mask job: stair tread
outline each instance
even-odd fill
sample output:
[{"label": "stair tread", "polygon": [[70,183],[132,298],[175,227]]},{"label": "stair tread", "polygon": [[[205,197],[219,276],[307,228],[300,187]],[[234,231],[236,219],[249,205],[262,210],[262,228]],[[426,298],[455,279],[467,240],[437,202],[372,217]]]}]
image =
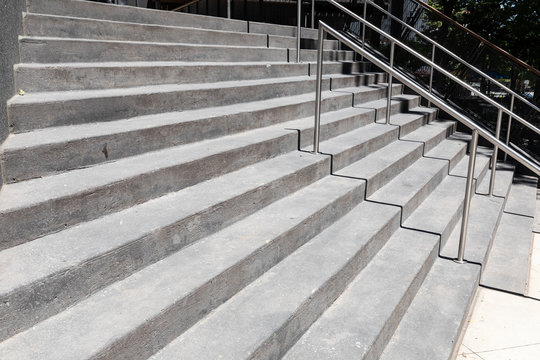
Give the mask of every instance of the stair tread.
[{"label": "stair tread", "polygon": [[439,258],[435,262],[432,268],[393,335],[382,355],[380,360],[392,360],[396,359],[411,360],[423,359],[438,360],[446,360],[450,358],[458,343],[461,331],[464,327],[467,314],[477,289],[480,272],[480,267],[473,264],[459,264]]},{"label": "stair tread", "polygon": [[[323,288],[345,267],[367,247],[374,236],[388,236],[387,231],[381,231],[392,219],[396,219],[397,209],[389,209],[382,205],[362,203],[333,225],[321,233],[236,295],[199,323],[175,340],[159,353],[154,356],[155,359],[177,358],[180,353],[182,358],[213,359],[219,355],[229,359],[242,359],[261,352],[259,347],[295,315],[302,312],[305,303],[318,296],[317,291]],[[287,344],[276,343],[269,346],[276,349],[262,351],[280,354],[286,349]],[[363,224],[351,220],[374,214],[372,222]],[[366,258],[374,255],[367,250]],[[356,260],[364,262],[368,260]]]},{"label": "stair tread", "polygon": [[537,179],[529,176],[521,176],[515,178],[510,190],[505,208],[505,212],[526,216],[534,218],[536,209],[536,189]]},{"label": "stair tread", "polygon": [[[316,213],[324,206],[354,189],[362,186],[362,182],[333,177],[327,177],[307,187],[200,241],[102,290],[85,300],[0,344],[0,357],[7,359],[54,358],[85,358],[102,350],[116,340],[163,312],[220,274],[259,249],[267,247],[272,240]],[[33,343],[30,347],[20,346],[25,343]],[[256,264],[247,264],[248,269]],[[262,173],[258,178],[265,179]],[[223,182],[222,187],[228,183]],[[183,206],[190,203],[186,201]]]},{"label": "stair tread", "polygon": [[525,295],[527,289],[529,273],[530,258],[533,237],[532,230],[533,219],[522,215],[515,215],[511,213],[503,213],[487,261],[485,265],[480,283],[485,286],[511,292]]},{"label": "stair tread", "polygon": [[[370,351],[377,351],[384,346],[385,338],[389,338],[392,331],[390,323],[396,323],[405,311],[410,299],[423,279],[424,273],[429,270],[430,262],[434,260],[438,238],[432,235],[404,229],[400,229],[394,233],[385,246],[351,283],[346,290],[310,328],[287,353],[284,359],[345,359],[362,358]],[[372,358],[377,358],[378,354],[371,354]]]},{"label": "stair tread", "polygon": [[330,154],[335,154],[343,151],[354,145],[363,143],[377,136],[378,136],[395,131],[393,127],[375,123],[373,124],[369,124],[359,129],[354,130],[331,139],[324,141],[320,143],[320,149],[321,153]]}]

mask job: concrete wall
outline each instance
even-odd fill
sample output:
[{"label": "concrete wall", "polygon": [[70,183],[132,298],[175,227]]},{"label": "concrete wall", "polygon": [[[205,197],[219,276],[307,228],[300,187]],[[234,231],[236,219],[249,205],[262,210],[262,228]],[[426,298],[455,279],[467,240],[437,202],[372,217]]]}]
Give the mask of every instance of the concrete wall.
[{"label": "concrete wall", "polygon": [[[6,101],[15,94],[13,72],[13,65],[19,62],[19,58],[18,35],[22,34],[22,13],[26,7],[26,0],[4,0],[0,2],[0,145],[9,134],[8,118]],[[3,183],[3,175],[0,168],[0,188]]]},{"label": "concrete wall", "polygon": [[13,65],[20,62],[19,61],[18,35],[22,34],[22,13],[26,7],[26,0],[4,0],[0,2],[0,97],[0,143],[6,138],[9,132],[6,101],[15,94],[13,74]]}]

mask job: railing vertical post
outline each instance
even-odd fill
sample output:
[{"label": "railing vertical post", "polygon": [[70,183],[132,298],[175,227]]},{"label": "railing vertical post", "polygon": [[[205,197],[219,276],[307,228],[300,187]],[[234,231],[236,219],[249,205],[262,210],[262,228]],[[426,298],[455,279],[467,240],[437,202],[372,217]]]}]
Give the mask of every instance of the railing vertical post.
[{"label": "railing vertical post", "polygon": [[300,53],[301,33],[301,0],[297,0],[297,37],[296,48],[297,52],[296,57],[296,62],[300,64]]},{"label": "railing vertical post", "polygon": [[[365,23],[362,23],[362,43],[361,45],[363,50],[365,46],[365,37],[366,27]],[[363,13],[363,19],[366,20],[367,14],[367,0],[364,0]],[[364,57],[362,54],[361,56],[361,61],[365,60],[364,59]]]},{"label": "railing vertical post", "polygon": [[315,0],[312,0],[311,5],[311,28],[315,28]]},{"label": "railing vertical post", "polygon": [[[434,67],[435,66],[431,65],[430,73],[429,86],[429,93],[432,94],[433,78]],[[432,53],[431,60],[433,64],[435,61],[435,56],[436,46],[434,43],[432,46]],[[431,101],[428,100],[428,105],[426,106],[430,107],[431,105]]]},{"label": "railing vertical post", "polygon": [[[393,77],[391,73],[388,73],[388,93],[387,97],[386,118],[386,124],[390,124],[391,109],[392,87],[392,83]],[[394,56],[395,45],[393,41],[391,41],[390,44],[390,68],[393,68]]]},{"label": "railing vertical post", "polygon": [[[491,167],[492,165],[491,172],[489,188],[489,196],[492,196],[493,194],[495,183],[495,176],[497,163],[498,151],[498,146],[494,144],[494,147],[491,162]],[[501,127],[502,117],[502,111],[503,110],[499,109],[497,119],[496,129],[496,133],[495,136],[499,141]]]},{"label": "railing vertical post", "polygon": [[231,17],[231,1],[233,0],[227,0],[227,18],[230,19]]},{"label": "railing vertical post", "polygon": [[323,24],[319,23],[318,34],[317,66],[316,83],[315,115],[314,124],[313,154],[319,153],[320,129],[321,103],[322,78],[323,58],[323,53],[324,41],[323,43],[324,28]]},{"label": "railing vertical post", "polygon": [[[512,121],[512,117],[513,116],[509,115],[508,125],[506,137],[506,145],[508,146],[509,144],[511,128]],[[511,97],[510,111],[513,113],[515,97],[513,93]],[[505,163],[507,160],[507,154],[505,151],[504,159]]]},{"label": "railing vertical post", "polygon": [[478,138],[478,132],[475,128],[472,133],[472,139],[470,145],[470,150],[468,168],[464,201],[463,210],[463,215],[462,219],[460,236],[458,254],[456,261],[460,263],[464,263],[464,255],[467,232],[468,222],[470,209],[470,205],[472,196],[472,186],[473,182],[477,148]]}]

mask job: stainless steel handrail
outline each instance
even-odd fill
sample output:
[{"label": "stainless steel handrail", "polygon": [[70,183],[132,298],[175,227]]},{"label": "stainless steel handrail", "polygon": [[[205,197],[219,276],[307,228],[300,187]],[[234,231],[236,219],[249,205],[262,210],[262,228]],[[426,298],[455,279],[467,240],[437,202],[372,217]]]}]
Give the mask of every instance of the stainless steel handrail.
[{"label": "stainless steel handrail", "polygon": [[475,94],[487,102],[523,124],[525,126],[540,136],[540,129],[537,128],[524,119],[490,98],[455,76],[440,66],[436,64],[402,42],[377,27],[348,9],[333,0],[327,0],[328,2],[352,17],[361,22],[371,29],[375,31],[408,52],[409,54],[413,55],[455,82],[471,92]]},{"label": "stainless steel handrail", "polygon": [[[540,177],[540,165],[531,161],[514,150],[487,131],[479,126],[472,120],[457,111],[440,98],[427,91],[405,75],[393,68],[391,59],[390,66],[339,32],[319,20],[319,42],[317,60],[316,97],[315,108],[313,153],[319,153],[320,131],[320,121],[322,77],[322,67],[323,60],[322,53],[324,48],[322,40],[325,32],[355,51],[387,73],[401,82],[443,110],[455,119],[473,130],[469,160],[462,220],[458,254],[456,261],[462,263],[464,262],[465,247],[472,192],[477,143],[479,135],[492,144],[495,148],[494,153],[498,148]],[[493,157],[492,176],[490,180],[490,189],[494,184],[493,178],[496,165],[496,157]],[[390,37],[391,49],[398,43]],[[499,109],[499,120],[503,110]],[[386,106],[390,107],[390,97]],[[391,83],[387,84],[391,89]]]},{"label": "stainless steel handrail", "polygon": [[[535,105],[528,100],[506,86],[495,79],[494,79],[471,64],[462,59],[458,56],[435,41],[417,29],[411,26],[400,19],[383,8],[376,4],[371,0],[364,0],[369,4],[413,32],[437,48],[441,50],[459,62],[475,72],[496,85],[538,112],[540,112],[540,108]],[[434,53],[432,50],[432,57]]]}]

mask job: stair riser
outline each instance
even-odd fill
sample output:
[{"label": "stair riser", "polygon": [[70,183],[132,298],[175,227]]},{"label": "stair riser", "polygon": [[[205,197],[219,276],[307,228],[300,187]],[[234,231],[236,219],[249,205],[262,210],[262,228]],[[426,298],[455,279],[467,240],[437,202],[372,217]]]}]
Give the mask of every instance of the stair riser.
[{"label": "stair riser", "polygon": [[[323,57],[323,61],[355,61],[354,54],[352,51],[347,51],[339,50],[341,51],[329,50],[324,50]],[[303,62],[317,62],[317,50],[301,49],[300,60]],[[288,60],[291,62],[296,61],[296,49],[289,49],[288,52],[289,53]]]},{"label": "stair riser", "polygon": [[395,331],[421,286],[424,280],[428,274],[438,255],[438,245],[433,247],[422,267],[416,274],[415,278],[411,282],[405,293],[398,304],[395,308],[378,335],[374,342],[370,346],[368,351],[363,358],[365,360],[376,360],[380,359],[384,349],[392,337]]},{"label": "stair riser", "polygon": [[[152,92],[141,92],[135,95],[99,96],[101,97],[39,103],[30,103],[22,104],[12,103],[9,107],[10,123],[14,133],[49,127],[108,121],[144,115],[175,111],[182,111],[208,107],[224,106],[248,101],[255,101],[301,94],[313,91],[315,81],[312,77],[304,80],[292,81],[283,83],[247,85],[234,87],[205,89]],[[354,76],[340,82],[343,87],[349,84],[353,86],[358,80]],[[329,89],[330,79],[323,79],[323,91]],[[372,92],[371,96],[378,96],[378,92]]]},{"label": "stair riser", "polygon": [[128,6],[117,6],[81,1],[49,0],[27,0],[27,7],[28,11],[34,13],[49,14],[90,18],[139,23],[190,27],[243,32],[247,32],[247,22],[216,17],[201,16],[183,13],[135,8]]},{"label": "stair riser", "polygon": [[[167,65],[157,63],[151,66],[110,66],[90,67],[86,66],[74,67],[57,66],[29,67],[23,64],[15,66],[15,75],[16,89],[23,89],[27,92],[78,90],[107,89],[114,88],[169,84],[180,84],[242,80],[249,80],[309,75],[311,64],[281,63],[283,64],[231,65],[208,64],[195,66]],[[345,74],[360,70],[362,63],[335,63],[326,65],[323,69],[325,74],[340,73]],[[383,76],[372,74],[363,74],[363,76],[370,79],[369,83],[384,81]]]},{"label": "stair riser", "polygon": [[[117,61],[121,62],[134,61],[198,61],[221,62],[264,61],[288,61],[287,49],[259,47],[254,48],[246,47],[224,47],[207,45],[169,44],[105,41],[89,41],[73,39],[39,38],[23,38],[19,40],[21,59],[22,63],[54,63],[77,62],[96,62]],[[333,55],[327,52],[326,57]]]},{"label": "stair riser", "polygon": [[[397,140],[398,130],[397,128],[387,128],[389,130],[368,141],[364,142],[337,154],[333,154],[332,171],[335,172],[363,158],[372,152],[376,151],[389,144],[393,141]],[[324,146],[320,149],[324,154]]]},{"label": "stair riser", "polygon": [[[138,270],[155,262],[202,238],[220,230],[271,203],[326,176],[330,169],[330,158],[322,158],[319,162],[260,186],[250,191],[215,205],[195,214],[180,219],[176,222],[132,241],[127,244],[99,256],[93,257],[78,265],[41,279],[37,282],[20,288],[13,292],[0,297],[0,317],[5,325],[0,332],[0,341],[41,321],[63,310],[102,288],[127,277]],[[310,220],[313,224],[306,228],[299,226],[292,234],[287,234],[277,242],[274,257],[267,252],[251,256],[269,262],[274,259],[274,263],[268,264],[265,269],[279,261],[276,257],[280,248],[279,260],[295,249],[290,249],[294,243],[298,246],[333,221],[352,206],[361,201],[362,187],[346,198],[342,199],[333,211],[322,212]],[[245,265],[239,266],[245,275],[229,274],[234,279],[245,279],[248,268],[254,261],[246,261]],[[227,284],[231,282],[227,274],[222,274]],[[191,316],[201,316],[200,312],[194,311]],[[219,209],[234,209],[234,211],[224,211]],[[212,224],[205,226],[199,224]],[[194,228],[194,223],[199,225]],[[191,229],[188,234],[186,229]],[[210,297],[205,300],[210,301]]]},{"label": "stair riser", "polygon": [[[281,25],[249,21],[248,27],[249,27],[249,33],[269,34],[281,36],[292,37],[296,37],[296,26],[291,26]],[[301,31],[301,37],[308,39],[318,39],[318,29],[302,28]]]},{"label": "stair riser", "polygon": [[[218,137],[252,129],[276,124],[285,120],[304,118],[313,114],[314,104],[313,100],[301,103],[285,105],[271,108],[184,122],[116,134],[85,138],[67,143],[58,143],[36,147],[24,148],[11,152],[3,152],[3,166],[6,176],[6,182],[12,183],[36,177],[43,176],[70,169],[74,169],[164,148]],[[344,93],[342,96],[326,98],[322,102],[322,112],[342,109],[350,106],[351,100],[350,95]],[[339,134],[340,129],[332,129],[334,137]],[[381,96],[383,91],[375,89]],[[301,139],[308,139],[304,134]]]},{"label": "stair riser", "polygon": [[[297,41],[296,37],[289,36],[267,35],[268,39],[267,47],[271,47],[282,48],[297,48]],[[318,41],[313,39],[307,39],[301,38],[301,49],[317,49],[317,45]],[[338,50],[338,42],[334,40],[324,40],[324,50]]]},{"label": "stair riser", "polygon": [[295,150],[297,146],[297,134],[290,132],[268,140],[237,148],[194,161],[156,170],[98,188],[90,188],[85,192],[71,196],[61,197],[29,207],[4,213],[0,220],[0,228],[4,229],[4,238],[0,248],[3,249],[14,246],[43,235],[61,230],[69,226],[96,218],[112,212],[120,210],[165,194],[235,170],[253,163]]},{"label": "stair riser", "polygon": [[[411,109],[419,106],[420,101],[420,97],[406,98],[400,98],[399,95],[401,95],[403,90],[403,85],[393,84],[392,95],[393,97],[391,105],[392,110],[397,105],[399,110],[395,113],[402,112],[407,112]],[[368,101],[377,100],[375,99],[367,99],[361,94],[359,95],[355,95],[354,98],[353,103],[355,107],[362,107],[364,102]],[[383,110],[387,109],[385,104],[381,111],[377,111],[377,120],[384,119],[386,118],[386,112]],[[387,98],[387,91],[385,87],[385,92],[382,98]]]},{"label": "stair riser", "polygon": [[303,334],[339,296],[340,296],[347,286],[370,261],[385,244],[392,234],[399,226],[399,216],[396,215],[379,230],[341,269],[325,283],[313,292],[309,299],[302,304],[283,325],[256,350],[252,354],[250,358],[263,359],[274,359],[281,358],[298,340]]}]

